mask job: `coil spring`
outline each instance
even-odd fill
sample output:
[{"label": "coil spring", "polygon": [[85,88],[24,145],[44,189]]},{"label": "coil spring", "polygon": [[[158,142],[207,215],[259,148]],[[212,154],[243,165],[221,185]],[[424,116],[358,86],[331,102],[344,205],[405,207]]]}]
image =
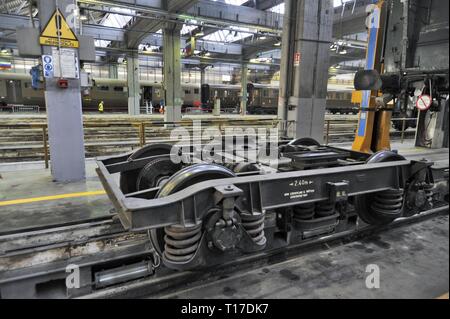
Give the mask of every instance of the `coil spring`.
[{"label": "coil spring", "polygon": [[313,203],[307,203],[309,204],[304,204],[296,205],[293,210],[294,210],[294,214],[293,218],[299,220],[308,220],[313,219],[315,212],[315,204]]},{"label": "coil spring", "polygon": [[326,201],[324,201],[316,204],[316,217],[320,218],[330,216],[334,214],[335,212],[335,203],[330,202]]},{"label": "coil spring", "polygon": [[167,259],[174,262],[186,262],[190,260],[194,255],[199,245],[202,233],[202,224],[200,224],[190,227],[171,226],[165,227],[165,247],[164,254]]},{"label": "coil spring", "polygon": [[377,193],[374,197],[374,199],[371,205],[371,209],[376,213],[383,215],[389,215],[387,216],[397,215],[402,212],[403,204],[403,197],[404,189],[399,189],[393,190],[388,190]]},{"label": "coil spring", "polygon": [[241,217],[241,222],[243,227],[246,231],[251,237],[255,243],[260,244],[266,240],[264,232],[264,228],[265,214],[263,213],[254,215],[245,213],[240,215]]},{"label": "coil spring", "polygon": [[423,188],[424,188],[426,198],[429,206],[432,207],[433,205],[433,192],[432,190],[434,186],[434,184],[425,184]]}]

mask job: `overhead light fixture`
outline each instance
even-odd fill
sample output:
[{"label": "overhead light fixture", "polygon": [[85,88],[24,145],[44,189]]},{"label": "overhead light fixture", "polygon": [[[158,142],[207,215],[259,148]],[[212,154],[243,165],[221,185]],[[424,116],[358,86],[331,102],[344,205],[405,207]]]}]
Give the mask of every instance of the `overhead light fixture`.
[{"label": "overhead light fixture", "polygon": [[346,49],[342,49],[344,50],[339,51],[339,54],[343,55],[347,54],[347,50]]},{"label": "overhead light fixture", "polygon": [[81,9],[80,10],[80,20],[82,21],[86,21],[88,20],[88,16],[87,16],[84,8],[83,8]]},{"label": "overhead light fixture", "polygon": [[264,40],[268,38],[266,36],[262,36],[258,38],[261,40]]},{"label": "overhead light fixture", "polygon": [[199,27],[199,29],[196,33],[195,36],[204,36],[203,27]]},{"label": "overhead light fixture", "polygon": [[278,42],[273,45],[276,46],[278,47],[282,45],[281,41]]}]

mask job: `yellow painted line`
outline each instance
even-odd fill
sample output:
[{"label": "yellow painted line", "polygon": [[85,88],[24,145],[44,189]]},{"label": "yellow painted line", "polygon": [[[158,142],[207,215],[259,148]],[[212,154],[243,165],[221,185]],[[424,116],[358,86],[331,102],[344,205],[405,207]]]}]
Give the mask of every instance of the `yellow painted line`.
[{"label": "yellow painted line", "polygon": [[99,190],[97,191],[81,192],[73,193],[69,193],[56,195],[44,196],[32,198],[15,199],[15,200],[0,201],[0,206],[5,206],[30,203],[45,201],[48,201],[62,199],[71,198],[84,197],[102,195],[106,194],[107,193],[103,190]]}]

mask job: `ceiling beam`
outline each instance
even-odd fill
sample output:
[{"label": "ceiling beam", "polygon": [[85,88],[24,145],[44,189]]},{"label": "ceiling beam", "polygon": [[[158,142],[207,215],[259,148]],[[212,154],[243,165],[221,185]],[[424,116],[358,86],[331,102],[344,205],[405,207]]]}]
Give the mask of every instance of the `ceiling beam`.
[{"label": "ceiling beam", "polygon": [[271,8],[282,3],[284,3],[284,0],[256,0],[256,8],[260,10],[266,10]]},{"label": "ceiling beam", "polygon": [[[134,18],[132,23],[125,29],[126,48],[137,48],[142,42],[145,38],[147,33],[155,32],[164,27],[165,22],[160,20],[151,20],[144,18]],[[198,0],[168,0],[166,4],[167,8],[167,12],[172,13],[177,13],[184,12],[198,2]],[[140,32],[135,32],[137,30]]]}]

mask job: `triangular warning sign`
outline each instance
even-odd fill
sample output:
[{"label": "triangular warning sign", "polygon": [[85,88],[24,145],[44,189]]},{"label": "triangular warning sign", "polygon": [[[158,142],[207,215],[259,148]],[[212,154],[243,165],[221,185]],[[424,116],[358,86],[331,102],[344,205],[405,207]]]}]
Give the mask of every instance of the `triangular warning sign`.
[{"label": "triangular warning sign", "polygon": [[77,38],[75,34],[68,24],[60,10],[56,9],[54,13],[47,23],[40,36],[40,44],[45,45],[66,47],[75,48],[79,48],[79,43]]}]

